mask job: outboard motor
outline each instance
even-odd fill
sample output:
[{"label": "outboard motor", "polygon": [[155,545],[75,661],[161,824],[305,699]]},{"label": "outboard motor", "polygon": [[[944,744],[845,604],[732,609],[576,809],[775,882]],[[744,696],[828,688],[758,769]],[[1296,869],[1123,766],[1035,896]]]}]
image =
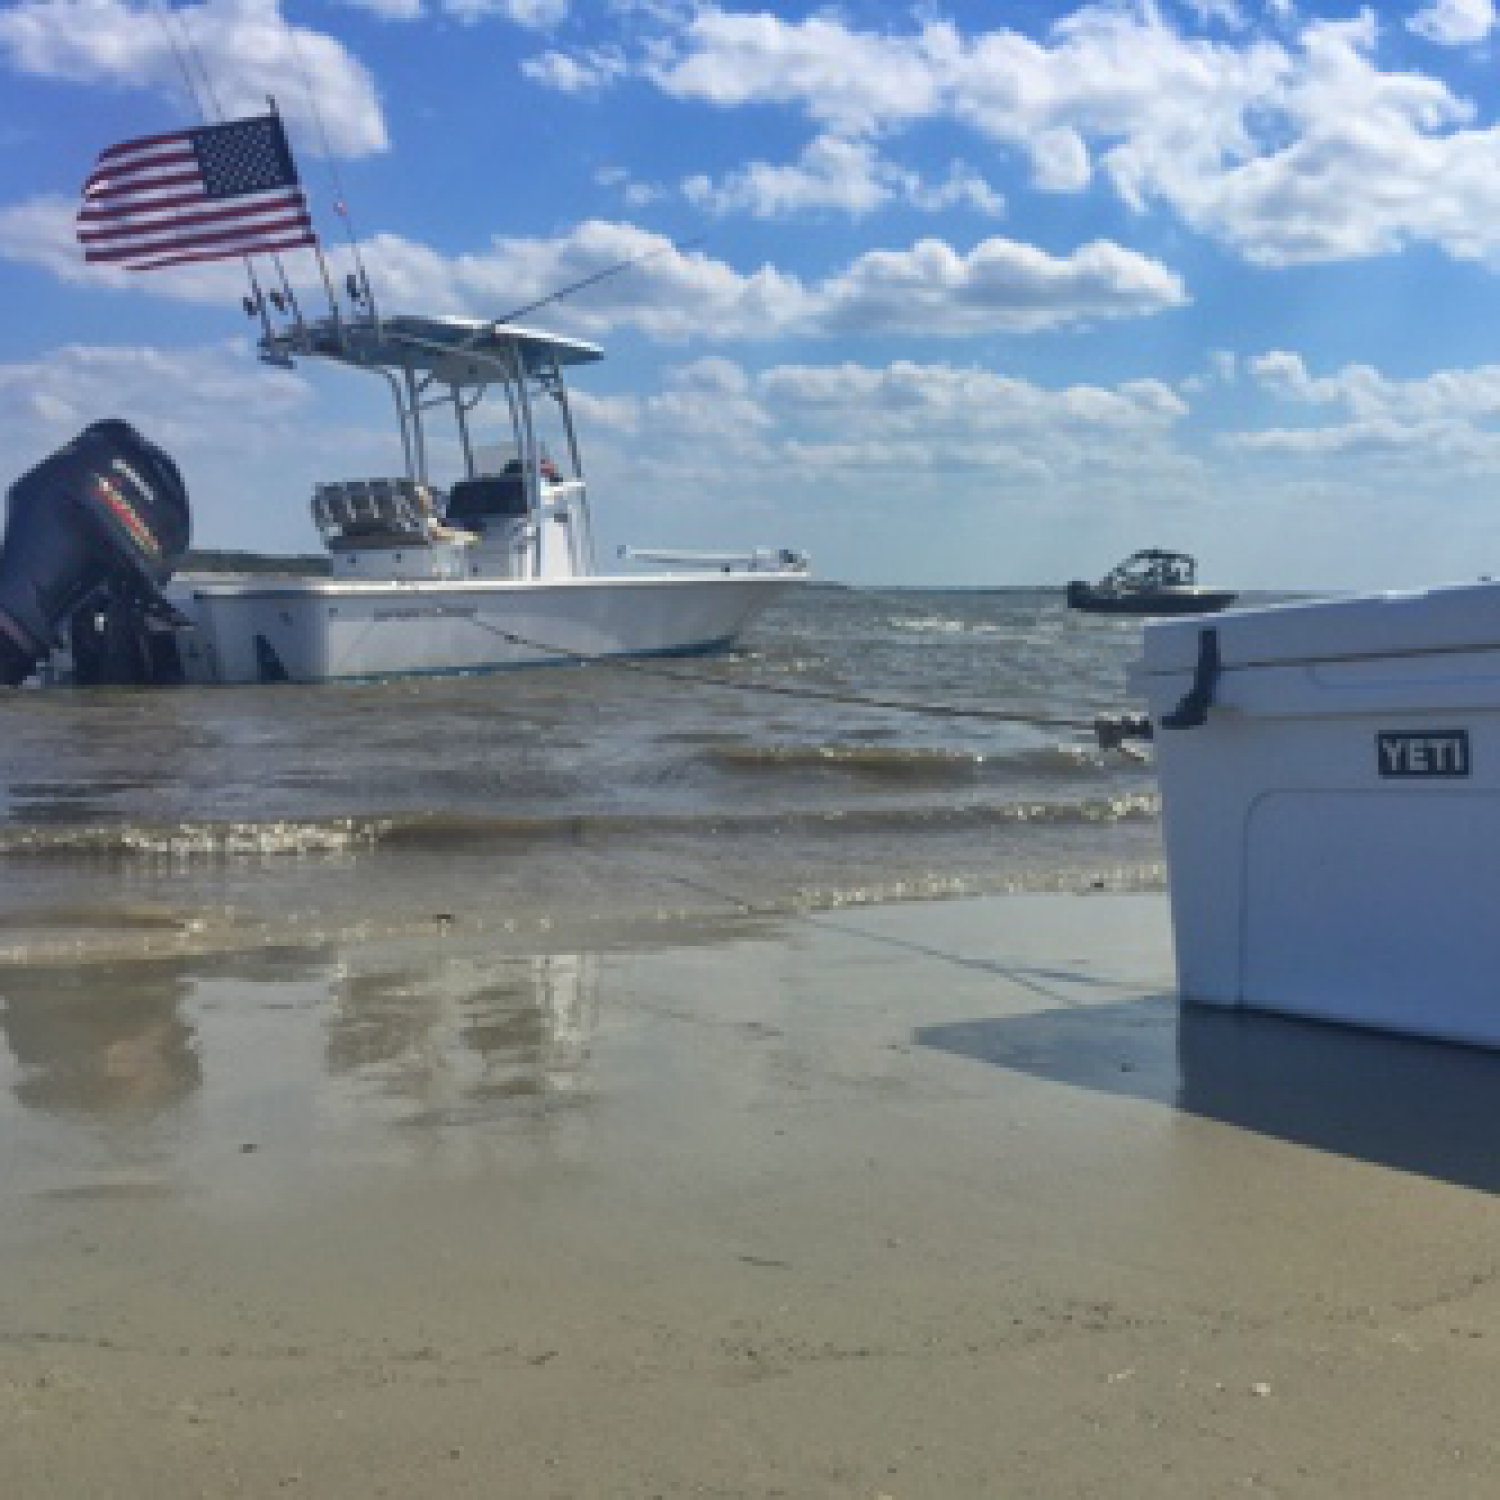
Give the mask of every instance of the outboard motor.
[{"label": "outboard motor", "polygon": [[114,418],[96,423],[14,483],[8,494],[4,543],[0,550],[0,685],[20,685],[60,641],[64,621],[73,625],[79,681],[132,683],[162,680],[151,662],[162,654],[151,647],[149,621],[176,616],[160,593],[187,549],[191,527],[187,494],[174,461],[125,422]]}]

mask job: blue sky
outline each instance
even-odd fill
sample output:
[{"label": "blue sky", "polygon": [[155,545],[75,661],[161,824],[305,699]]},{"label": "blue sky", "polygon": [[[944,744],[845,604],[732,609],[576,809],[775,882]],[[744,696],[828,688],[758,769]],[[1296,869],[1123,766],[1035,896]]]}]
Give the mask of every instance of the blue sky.
[{"label": "blue sky", "polygon": [[[531,321],[602,343],[607,357],[575,380],[576,406],[600,535],[607,545],[791,545],[809,550],[819,577],[855,583],[999,585],[1095,576],[1138,545],[1194,551],[1207,578],[1247,588],[1406,588],[1500,572],[1500,98],[1493,0],[1360,7],[1220,0],[1069,6],[979,3],[740,6],[655,0],[231,0],[141,6],[121,0],[29,0],[1,8],[0,422],[5,484],[96,417],[124,414],[178,458],[190,486],[199,545],[291,551],[316,545],[307,506],[315,480],[397,470],[400,454],[383,388],[342,370],[270,370],[255,362],[237,263],[132,274],[85,268],[72,232],[80,185],[104,145],[278,102],[336,275],[349,254],[334,203],[342,196],[384,310],[497,316],[628,256],[646,259]],[[312,299],[316,265],[301,253],[287,264]]]}]

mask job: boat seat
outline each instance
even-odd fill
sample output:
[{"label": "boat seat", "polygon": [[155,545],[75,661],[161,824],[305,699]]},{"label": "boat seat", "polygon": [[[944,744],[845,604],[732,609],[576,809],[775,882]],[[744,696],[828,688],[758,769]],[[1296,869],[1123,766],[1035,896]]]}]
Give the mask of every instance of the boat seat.
[{"label": "boat seat", "polygon": [[351,544],[359,540],[365,545],[420,544],[426,541],[439,512],[431,487],[408,478],[377,478],[317,484],[312,503],[312,514],[321,533],[331,546],[335,540]]},{"label": "boat seat", "polygon": [[528,509],[523,475],[519,471],[471,478],[455,482],[450,489],[445,515],[450,523],[470,524],[491,519],[514,519],[527,517]]}]

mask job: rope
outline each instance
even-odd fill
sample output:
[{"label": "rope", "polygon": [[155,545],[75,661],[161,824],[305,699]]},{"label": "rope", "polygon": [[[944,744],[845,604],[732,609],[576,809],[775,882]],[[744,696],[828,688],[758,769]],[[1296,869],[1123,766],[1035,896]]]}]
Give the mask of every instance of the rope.
[{"label": "rope", "polygon": [[1087,720],[995,709],[878,698],[807,687],[732,680],[717,675],[662,668],[622,657],[595,657],[564,647],[533,640],[476,619],[476,624],[515,645],[572,659],[581,664],[610,667],[668,681],[805,700],[831,702],[845,706],[912,713],[926,716],[1020,724],[1043,728],[1064,729],[1094,735],[1103,749],[1114,749],[1136,760],[1144,757],[1123,743],[1123,737],[1105,728],[1114,721],[1098,718]]}]

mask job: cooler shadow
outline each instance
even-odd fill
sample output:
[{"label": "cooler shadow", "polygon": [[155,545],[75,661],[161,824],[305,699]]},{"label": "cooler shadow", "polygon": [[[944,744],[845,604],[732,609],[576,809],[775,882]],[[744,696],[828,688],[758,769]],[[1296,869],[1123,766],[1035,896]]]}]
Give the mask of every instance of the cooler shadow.
[{"label": "cooler shadow", "polygon": [[1333,1024],[1177,1004],[1174,996],[1154,996],[1124,1003],[920,1028],[914,1035],[919,1044],[1070,1086],[1145,1099],[1259,1134],[1486,1192],[1500,1191],[1500,1052],[1401,1037]]}]

